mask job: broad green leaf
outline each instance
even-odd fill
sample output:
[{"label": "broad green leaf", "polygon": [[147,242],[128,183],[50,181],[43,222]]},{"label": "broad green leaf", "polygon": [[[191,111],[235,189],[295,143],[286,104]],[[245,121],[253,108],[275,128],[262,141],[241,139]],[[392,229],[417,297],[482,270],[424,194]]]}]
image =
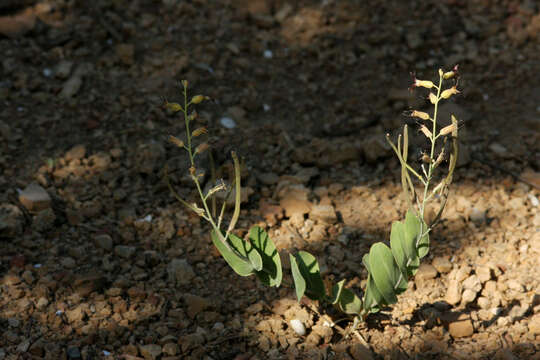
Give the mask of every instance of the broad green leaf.
[{"label": "broad green leaf", "polygon": [[360,314],[362,310],[362,301],[355,293],[348,289],[343,288],[340,295],[338,303],[341,311],[347,314]]},{"label": "broad green leaf", "polygon": [[282,267],[280,257],[275,245],[265,230],[257,226],[255,226],[250,229],[249,238],[253,246],[261,256],[262,260],[263,271],[257,271],[256,274],[259,279],[266,285],[279,287],[282,280]]},{"label": "broad green leaf", "polygon": [[363,306],[365,311],[368,312],[375,313],[379,311],[381,306],[385,304],[384,300],[382,296],[376,287],[376,286],[371,275],[368,275],[368,278],[364,297],[364,301]]},{"label": "broad green leaf", "polygon": [[301,273],[295,257],[291,254],[289,254],[290,258],[291,270],[292,273],[295,286],[295,290],[299,303],[305,292],[306,288],[306,281],[302,275]]},{"label": "broad green leaf", "polygon": [[421,227],[421,221],[412,211],[408,211],[406,215],[405,225],[406,231],[406,235],[407,241],[413,241],[416,252],[421,259],[426,256],[429,250],[429,235],[426,233],[418,243],[418,246],[416,246],[417,238],[421,235],[420,231],[425,233],[427,229],[427,224],[422,221],[422,230]]},{"label": "broad green leaf", "polygon": [[[406,244],[405,239],[405,231],[403,223],[397,221],[392,223],[391,233],[390,238],[391,250],[396,263],[400,269],[401,273],[407,273],[407,262],[410,257]],[[415,254],[414,248],[413,250],[412,254]]]},{"label": "broad green leaf", "polygon": [[[214,230],[211,233],[211,238],[213,243],[216,247],[222,256],[229,265],[235,272],[241,276],[248,276],[254,273],[253,265],[248,261],[247,261],[241,257],[236,253],[227,247],[220,239]],[[232,246],[232,244],[229,245]]]},{"label": "broad green leaf", "polygon": [[230,244],[232,244],[235,249],[242,255],[248,258],[254,270],[258,271],[262,270],[262,259],[258,252],[252,245],[249,241],[246,241],[231,233],[229,235]]},{"label": "broad green leaf", "polygon": [[341,295],[342,290],[345,282],[345,279],[343,279],[332,287],[332,296],[330,300],[331,304],[336,304],[338,301]]},{"label": "broad green leaf", "polygon": [[324,283],[320,274],[320,271],[318,263],[315,257],[309,253],[305,251],[299,251],[296,255],[296,259],[301,273],[306,281],[306,286],[309,291],[306,295],[310,298],[314,300],[318,300],[324,298],[326,294]]},{"label": "broad green leaf", "polygon": [[394,287],[397,283],[399,278],[399,269],[394,260],[391,250],[386,245],[381,242],[377,242],[371,247],[369,255],[369,261],[372,272],[371,274],[378,290],[379,290],[387,304],[393,304],[397,302],[397,298],[395,292]]}]

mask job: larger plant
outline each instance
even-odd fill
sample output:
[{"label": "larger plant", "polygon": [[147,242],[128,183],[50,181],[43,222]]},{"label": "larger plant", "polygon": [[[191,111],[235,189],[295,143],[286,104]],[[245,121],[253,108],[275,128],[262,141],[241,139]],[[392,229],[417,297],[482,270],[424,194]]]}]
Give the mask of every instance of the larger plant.
[{"label": "larger plant", "polygon": [[[458,93],[456,85],[443,89],[444,80],[457,79],[457,66],[450,72],[439,71],[438,85],[430,81],[414,79],[413,87],[422,87],[430,90],[428,97],[434,108],[432,115],[414,109],[409,115],[419,120],[420,131],[428,139],[429,149],[422,157],[423,164],[416,170],[408,159],[408,130],[406,125],[395,144],[386,136],[401,165],[401,183],[409,208],[403,222],[397,221],[392,224],[389,246],[381,241],[371,245],[369,253],[365,254],[362,261],[368,272],[367,284],[361,298],[352,290],[345,287],[345,280],[341,280],[330,289],[325,288],[317,260],[313,255],[305,251],[290,255],[292,277],[298,301],[305,295],[311,299],[335,305],[340,311],[363,319],[369,314],[379,311],[383,306],[396,303],[398,295],[406,290],[408,281],[416,272],[420,264],[420,259],[426,256],[429,250],[429,234],[440,219],[448,196],[448,190],[456,164],[458,149],[458,120],[452,115],[450,124],[441,128],[437,121],[439,103]],[[201,175],[195,164],[195,158],[208,148],[208,144],[202,140],[196,147],[194,141],[206,132],[206,128],[200,127],[192,131],[192,126],[197,117],[196,113],[189,109],[207,98],[199,94],[188,100],[188,81],[182,81],[184,101],[183,105],[176,103],[166,103],[166,107],[172,111],[182,113],[186,131],[186,141],[170,136],[171,142],[187,152],[190,163],[189,173],[200,197],[200,204],[187,202],[177,194],[166,176],[170,190],[179,201],[208,222],[212,228],[211,233],[212,242],[232,269],[241,276],[256,275],[264,285],[279,287],[282,283],[283,277],[281,261],[277,248],[264,229],[257,226],[251,228],[246,239],[241,239],[232,232],[240,214],[241,191],[239,162],[236,154],[232,153],[234,177],[228,187],[222,180],[205,191],[200,181]],[[441,203],[435,218],[428,224],[426,220],[426,208],[436,197]],[[227,199],[230,195],[234,197],[234,209],[226,228],[224,222]],[[446,174],[436,181],[435,174],[437,169],[447,161],[448,167]],[[215,201],[217,192],[225,192],[220,211],[216,212]],[[422,190],[418,193],[416,183]]]}]

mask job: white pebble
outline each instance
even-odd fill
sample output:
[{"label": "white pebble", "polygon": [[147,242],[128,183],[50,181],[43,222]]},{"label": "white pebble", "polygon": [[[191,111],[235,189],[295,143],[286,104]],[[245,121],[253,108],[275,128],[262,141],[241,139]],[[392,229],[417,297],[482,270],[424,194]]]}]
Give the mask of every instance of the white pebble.
[{"label": "white pebble", "polygon": [[274,58],[273,57],[273,52],[270,50],[265,50],[263,54],[264,57],[268,59]]},{"label": "white pebble", "polygon": [[226,128],[228,129],[232,129],[236,127],[236,123],[235,122],[232,118],[228,117],[222,117],[220,120],[221,125]]},{"label": "white pebble", "polygon": [[106,356],[110,356],[111,354],[112,353],[106,350],[103,350],[103,355]]},{"label": "white pebble", "polygon": [[306,332],[306,330],[304,324],[298,319],[292,319],[290,322],[291,327],[292,327],[296,334],[297,334],[300,336],[304,336]]},{"label": "white pebble", "polygon": [[48,68],[44,68],[46,69],[43,69],[43,74],[45,77],[49,77],[52,76],[52,70]]},{"label": "white pebble", "polygon": [[37,269],[42,267],[42,264],[38,264],[40,263],[36,264],[35,263],[34,268],[38,268]]},{"label": "white pebble", "polygon": [[528,194],[528,197],[530,201],[532,206],[534,207],[538,207],[540,204],[540,202],[536,196],[532,194]]},{"label": "white pebble", "polygon": [[271,107],[267,104],[263,104],[263,110],[266,112],[270,111]]}]

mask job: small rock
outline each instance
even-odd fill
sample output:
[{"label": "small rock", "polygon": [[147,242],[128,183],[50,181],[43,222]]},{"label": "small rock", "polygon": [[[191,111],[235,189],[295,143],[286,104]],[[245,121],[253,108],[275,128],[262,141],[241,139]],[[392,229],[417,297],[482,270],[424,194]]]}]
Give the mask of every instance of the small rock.
[{"label": "small rock", "polygon": [[433,259],[432,264],[438,272],[443,274],[446,273],[450,272],[452,268],[452,265],[448,258],[444,257],[437,257]]},{"label": "small rock", "polygon": [[492,359],[497,360],[518,360],[518,359],[510,350],[506,349],[499,349],[495,354],[494,358]]},{"label": "small rock", "polygon": [[62,60],[56,66],[55,73],[56,77],[60,78],[61,79],[67,79],[71,73],[72,68],[74,63],[72,61]]},{"label": "small rock", "polygon": [[73,160],[79,160],[85,157],[86,153],[86,149],[85,145],[80,144],[82,145],[77,145],[73,147],[68,151],[66,153],[64,157],[67,162],[69,162]]},{"label": "small rock", "polygon": [[511,157],[511,155],[506,148],[502,145],[498,143],[493,143],[489,145],[489,149],[494,153],[501,158],[507,158]]},{"label": "small rock", "polygon": [[171,342],[164,344],[162,350],[165,355],[173,356],[177,355],[179,351],[179,347],[178,344]]},{"label": "small rock", "polygon": [[458,282],[461,282],[465,280],[469,275],[471,271],[471,268],[467,265],[460,267],[459,269],[456,273],[455,278]]},{"label": "small rock", "polygon": [[421,264],[419,267],[417,272],[415,276],[415,280],[419,280],[420,281],[430,279],[432,279],[436,277],[438,273],[437,269],[432,265],[428,264]]},{"label": "small rock", "polygon": [[473,207],[473,208],[470,214],[470,220],[476,224],[476,225],[480,225],[484,223],[486,220],[486,214],[485,210],[478,209],[477,207]]},{"label": "small rock", "polygon": [[470,289],[465,289],[462,294],[462,296],[461,300],[463,304],[467,304],[473,302],[476,297],[477,294],[478,293]]},{"label": "small rock", "polygon": [[79,306],[75,308],[74,309],[65,311],[65,314],[67,318],[70,323],[76,322],[82,320],[85,314],[80,306]]},{"label": "small rock", "polygon": [[24,190],[20,192],[19,196],[19,200],[25,207],[28,211],[33,212],[37,212],[49,208],[51,204],[51,199],[49,195],[44,188],[36,183],[30,183]]},{"label": "small rock", "polygon": [[232,129],[236,127],[236,123],[232,118],[228,117],[222,117],[220,120],[220,124],[224,127],[228,129]]},{"label": "small rock", "polygon": [[154,344],[150,344],[146,345],[143,345],[139,346],[139,350],[141,355],[147,360],[154,360],[158,358],[162,353],[162,349],[160,345]]},{"label": "small rock", "polygon": [[472,335],[474,331],[473,325],[470,317],[466,314],[460,314],[455,320],[451,321],[448,325],[448,330],[451,336],[455,338],[467,337]]},{"label": "small rock", "polygon": [[112,251],[113,247],[113,241],[110,235],[106,234],[99,234],[94,237],[94,241],[96,245],[96,246],[107,251]]},{"label": "small rock", "polygon": [[466,279],[463,283],[462,285],[464,289],[469,289],[478,292],[482,289],[482,287],[477,275],[472,275]]},{"label": "small rock", "polygon": [[47,306],[49,303],[48,299],[42,297],[38,299],[36,306],[39,309],[37,310],[42,310],[47,307]]},{"label": "small rock", "polygon": [[491,280],[491,271],[489,267],[487,266],[479,266],[475,271],[478,278],[481,283],[483,284],[490,280]]},{"label": "small rock", "polygon": [[16,352],[21,353],[26,353],[28,350],[30,346],[30,340],[26,339],[19,344],[16,349]]},{"label": "small rock", "polygon": [[482,296],[478,298],[477,302],[478,306],[482,309],[489,309],[491,305],[491,304],[488,298]]},{"label": "small rock", "polygon": [[533,316],[532,316],[528,322],[528,328],[531,334],[539,335],[540,333],[540,313],[538,313]]},{"label": "small rock", "polygon": [[295,333],[300,336],[304,336],[306,333],[306,329],[303,323],[298,319],[292,319],[291,321],[290,319],[290,324]]},{"label": "small rock", "polygon": [[41,232],[46,232],[52,228],[56,219],[56,216],[54,212],[51,208],[47,208],[38,212],[33,219],[32,226],[36,231]]},{"label": "small rock", "polygon": [[372,360],[373,358],[373,354],[369,348],[368,348],[362,344],[352,344],[349,349],[350,353],[354,360]]},{"label": "small rock", "polygon": [[184,259],[173,259],[169,264],[167,268],[168,276],[169,276],[169,280],[175,284],[182,286],[183,285],[188,285],[195,276],[192,266]]},{"label": "small rock", "polygon": [[8,318],[8,325],[11,327],[18,328],[20,324],[20,320],[16,318]]},{"label": "small rock", "polygon": [[507,286],[511,289],[515,291],[522,292],[524,291],[524,287],[521,283],[514,279],[510,279],[507,283]]},{"label": "small rock", "polygon": [[23,230],[24,220],[24,216],[21,210],[17,206],[10,204],[0,204],[0,238],[12,238],[17,236],[21,234]]},{"label": "small rock", "polygon": [[309,213],[310,219],[319,221],[325,223],[330,224],[334,224],[337,222],[337,218],[335,210],[332,205],[322,205],[314,205]]},{"label": "small rock", "polygon": [[458,304],[461,300],[461,293],[462,291],[460,283],[457,280],[453,279],[455,280],[450,280],[448,286],[446,295],[445,299],[449,304],[453,305]]},{"label": "small rock", "polygon": [[3,276],[2,281],[2,285],[16,285],[20,283],[21,283],[22,279],[18,276],[14,274],[10,274],[8,273],[7,275]]},{"label": "small rock", "polygon": [[125,259],[131,258],[135,253],[136,252],[136,248],[132,246],[121,245],[117,245],[114,249],[115,254]]},{"label": "small rock", "polygon": [[200,313],[210,307],[210,302],[204,298],[199,296],[189,294],[185,294],[184,297],[187,307],[187,314],[193,319]]},{"label": "small rock", "polygon": [[71,76],[64,84],[59,94],[59,97],[66,99],[72,98],[74,96],[78,93],[83,83],[83,79],[82,75],[76,72],[76,73]]}]

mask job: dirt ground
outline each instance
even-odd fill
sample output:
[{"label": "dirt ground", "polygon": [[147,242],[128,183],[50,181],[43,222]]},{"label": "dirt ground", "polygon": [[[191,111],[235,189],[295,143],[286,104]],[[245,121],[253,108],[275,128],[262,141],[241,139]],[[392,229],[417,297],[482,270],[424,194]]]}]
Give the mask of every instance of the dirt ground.
[{"label": "dirt ground", "polygon": [[[540,359],[540,5],[532,0],[340,0],[305,1],[263,0],[111,0],[1,1],[0,7],[0,359],[471,359]],[[317,255],[326,282],[346,281],[359,294],[367,276],[360,260],[374,242],[388,240],[391,222],[403,219],[407,204],[400,195],[400,169],[383,136],[388,132],[395,137],[404,123],[414,124],[404,113],[411,109],[430,109],[423,92],[409,92],[412,71],[420,78],[433,79],[439,66],[448,69],[460,65],[462,94],[440,108],[443,121],[453,112],[462,124],[460,158],[444,220],[432,233],[431,249],[415,279],[396,305],[372,316],[353,333],[351,320],[309,299],[298,304],[291,288],[266,288],[253,277],[242,278],[234,274],[212,246],[207,224],[181,206],[170,194],[161,172],[167,163],[174,187],[192,202],[197,194],[189,180],[186,155],[167,142],[168,135],[183,136],[183,120],[162,108],[163,100],[180,101],[179,79],[189,79],[192,94],[206,94],[213,100],[199,105],[200,123],[208,126],[219,175],[227,179],[231,166],[229,154],[233,149],[242,157],[245,200],[237,232],[242,235],[255,223],[267,229],[285,259],[299,248]],[[424,145],[419,134],[410,151],[420,159]],[[291,326],[291,319],[299,320],[307,330],[300,336]]]}]

